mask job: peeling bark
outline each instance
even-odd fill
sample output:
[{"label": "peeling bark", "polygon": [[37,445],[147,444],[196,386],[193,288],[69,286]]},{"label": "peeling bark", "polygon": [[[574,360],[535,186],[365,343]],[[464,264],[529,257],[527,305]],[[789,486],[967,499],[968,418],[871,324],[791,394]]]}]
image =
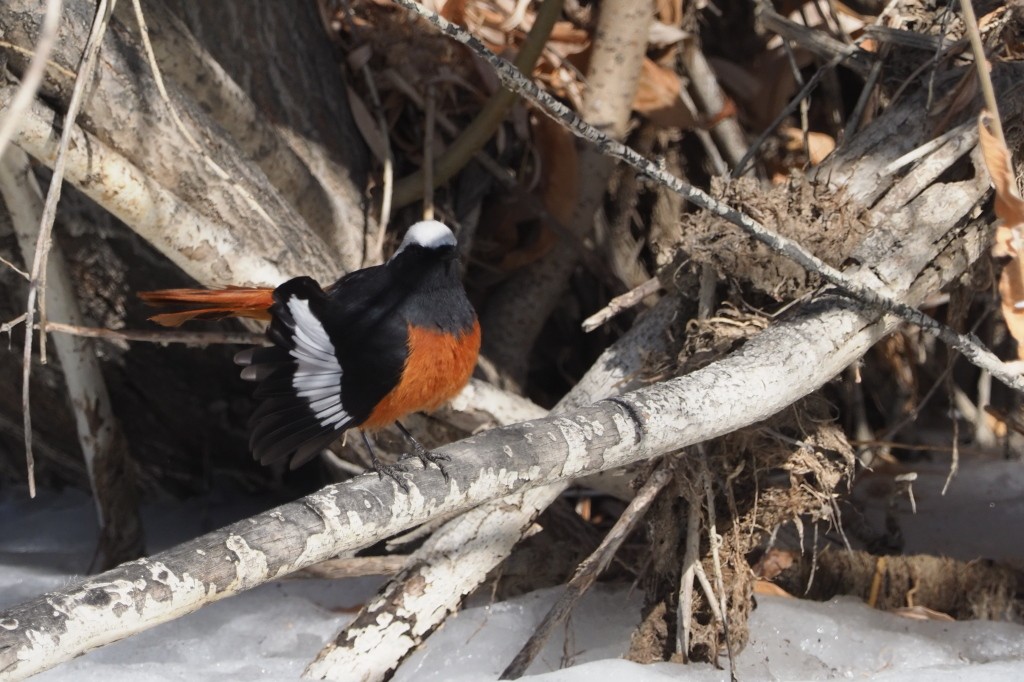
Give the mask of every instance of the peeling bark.
[{"label": "peeling bark", "polygon": [[[501,564],[532,527],[537,517],[574,481],[569,479],[483,504],[446,523],[412,556],[400,573],[381,589],[380,595],[364,607],[308,666],[303,676],[315,679],[345,679],[355,674],[365,680],[381,680],[458,608],[463,598],[477,588],[494,568]],[[642,385],[645,359],[652,353],[668,352],[668,328],[680,305],[676,297],[666,297],[600,357],[591,369],[553,411],[557,414]]]},{"label": "peeling bark", "polygon": [[[256,150],[241,145],[204,111],[205,102],[195,100],[187,89],[165,76],[171,104],[200,148],[195,148],[182,133],[158,93],[150,68],[138,43],[136,25],[115,17],[101,47],[102,59],[88,88],[69,160],[68,179],[150,241],[195,278],[207,284],[277,284],[287,276],[305,273],[329,282],[338,276],[340,262],[352,266],[361,262],[362,242],[360,192],[342,170],[349,163],[355,176],[361,174],[365,159],[357,142],[348,151],[335,149],[344,136],[336,135],[329,150],[315,148],[325,135],[311,135],[300,146],[310,154],[304,162],[332,180],[321,194],[335,193],[331,231],[352,232],[351,236],[332,236],[331,242],[348,246],[331,250],[292,203],[297,200],[309,216],[321,217],[309,209],[309,179],[278,188],[250,155]],[[59,43],[51,59],[59,68],[49,69],[41,91],[59,112],[69,98],[72,72],[84,46],[93,4],[85,0],[66,2]],[[11,0],[0,8],[0,32],[14,46],[31,51],[38,29],[35,20],[44,4],[38,0]],[[14,142],[46,165],[53,164],[52,128],[59,115],[37,100]],[[345,102],[344,87],[333,67],[328,76],[338,82],[327,91],[341,90],[340,99],[318,115],[343,128],[347,117],[333,111]],[[27,58],[16,49],[1,50],[8,58],[8,66],[16,75],[24,69]],[[161,194],[160,206],[141,205],[134,211],[124,209],[138,195]],[[278,134],[302,137],[308,130],[283,118]],[[262,90],[260,115],[276,109],[267,103],[274,93]],[[0,108],[8,107],[14,87],[0,89]],[[237,25],[221,22],[218,26],[225,39]],[[307,32],[320,27],[314,12],[299,12],[308,20],[317,21]],[[258,263],[235,264],[234,258],[241,254]],[[315,66],[318,78],[327,78],[321,59]],[[281,168],[296,168],[295,152]],[[180,37],[182,26],[171,32]],[[153,222],[160,223],[154,235]]]},{"label": "peeling bark", "polygon": [[[119,421],[115,416],[92,339],[58,334],[53,340],[63,373],[92,492],[95,500],[100,536],[95,565],[103,570],[143,555],[143,537],[138,512],[134,472],[128,446]],[[11,148],[0,159],[0,195],[10,214],[25,262],[30,264],[34,257],[43,208],[43,196],[31,173],[27,155],[19,149]],[[52,244],[48,263],[47,305],[51,315],[75,325],[84,323],[74,288],[63,254],[57,244]]]}]

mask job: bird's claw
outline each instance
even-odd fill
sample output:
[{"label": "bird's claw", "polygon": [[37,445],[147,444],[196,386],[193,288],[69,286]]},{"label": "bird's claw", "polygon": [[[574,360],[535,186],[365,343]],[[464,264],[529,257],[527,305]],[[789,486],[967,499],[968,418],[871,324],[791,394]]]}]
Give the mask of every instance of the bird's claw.
[{"label": "bird's claw", "polygon": [[414,449],[412,453],[405,456],[402,460],[414,457],[419,458],[425,470],[432,463],[439,469],[446,483],[450,481],[450,476],[443,463],[451,460],[450,456],[432,451],[423,446],[418,442],[414,440]]},{"label": "bird's claw", "polygon": [[385,476],[391,478],[407,495],[410,491],[409,483],[400,474],[406,473],[406,469],[400,465],[393,465],[385,464],[375,457],[373,459],[373,467],[382,481]]}]

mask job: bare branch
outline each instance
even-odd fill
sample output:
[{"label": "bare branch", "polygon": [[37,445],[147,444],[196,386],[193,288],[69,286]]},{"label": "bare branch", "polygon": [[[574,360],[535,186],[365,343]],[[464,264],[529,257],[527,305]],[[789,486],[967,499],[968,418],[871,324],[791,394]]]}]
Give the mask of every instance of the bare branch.
[{"label": "bare branch", "polygon": [[895,318],[870,323],[861,309],[847,299],[824,296],[805,311],[749,340],[736,354],[691,374],[554,417],[496,429],[438,449],[451,457],[449,485],[435,469],[409,475],[410,493],[405,495],[394,482],[370,474],[347,481],[149,558],[133,562],[0,613],[0,668],[11,678],[20,678],[248,588],[345,552],[364,547],[435,517],[537,487],[562,482],[664,454],[762,420],[834,377],[897,323]]},{"label": "bare branch", "polygon": [[[97,560],[100,567],[106,568],[141,555],[143,545],[135,494],[135,485],[126,441],[114,411],[92,342],[84,338],[65,336],[54,340],[68,394],[68,403],[74,415],[79,444],[85,461],[90,486],[96,505],[100,538]],[[11,148],[0,160],[0,192],[11,216],[20,248],[27,262],[34,259],[43,203],[41,192],[32,174],[27,154],[17,148]],[[72,280],[62,253],[55,243],[47,264],[49,285],[46,294],[52,312],[65,319],[80,323],[81,315]]]},{"label": "bare branch", "polygon": [[[45,324],[46,316],[46,262],[51,243],[51,234],[62,187],[68,147],[77,114],[81,104],[86,85],[90,79],[96,64],[96,58],[110,15],[114,0],[108,5],[108,0],[100,0],[78,72],[68,109],[64,118],[64,126],[57,149],[52,175],[43,210],[31,273],[31,278],[26,308],[25,343],[23,356],[22,389],[22,404],[25,435],[26,460],[30,498],[35,496],[35,488],[30,401],[30,386],[32,342],[36,304],[38,298],[40,320]],[[40,361],[46,362],[46,335],[41,335],[40,340]]]},{"label": "bare branch", "polygon": [[493,67],[503,84],[536,104],[550,116],[579,137],[592,143],[603,153],[626,163],[686,199],[737,226],[753,238],[819,276],[848,295],[878,310],[894,314],[936,336],[948,345],[961,352],[968,361],[987,371],[1004,384],[1018,391],[1024,391],[1024,378],[1005,364],[971,335],[961,335],[918,310],[893,298],[868,284],[860,283],[825,263],[796,242],[773,232],[749,216],[715,199],[705,192],[685,183],[623,144],[615,141],[581,119],[575,113],[531,82],[523,78],[514,67],[491,52],[469,33],[411,0],[393,0],[398,4],[425,18],[454,40],[466,45]]},{"label": "bare branch", "polygon": [[501,674],[499,680],[516,679],[522,676],[541,650],[554,629],[566,619],[578,602],[606,568],[617,551],[643,518],[650,505],[661,491],[672,479],[671,466],[664,464],[654,472],[620,516],[613,527],[592,554],[580,564],[559,599],[550,609],[531,637]]},{"label": "bare branch", "polygon": [[29,67],[22,78],[20,87],[5,115],[0,121],[0,156],[2,156],[25,112],[34,99],[56,40],[62,11],[63,0],[47,0],[46,9],[37,43]]},{"label": "bare branch", "polygon": [[46,332],[54,332],[89,338],[98,338],[113,342],[139,342],[165,344],[172,343],[180,343],[188,345],[203,346],[218,344],[239,345],[258,345],[266,343],[266,335],[261,333],[212,331],[208,332],[160,329],[156,330],[115,330],[48,321],[45,326]]}]

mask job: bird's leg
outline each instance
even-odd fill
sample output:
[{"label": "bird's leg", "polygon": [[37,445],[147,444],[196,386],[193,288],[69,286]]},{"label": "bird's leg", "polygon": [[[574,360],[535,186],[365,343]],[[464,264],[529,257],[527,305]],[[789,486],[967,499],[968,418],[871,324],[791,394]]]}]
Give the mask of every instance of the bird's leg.
[{"label": "bird's leg", "polygon": [[382,481],[385,475],[386,475],[395,481],[406,493],[410,492],[409,483],[398,475],[405,472],[400,466],[386,464],[377,457],[375,450],[366,432],[360,431],[363,439],[370,453],[373,467]]},{"label": "bird's leg", "polygon": [[405,457],[415,456],[419,458],[426,469],[431,462],[439,469],[443,476],[445,481],[448,482],[450,477],[442,462],[450,461],[450,457],[442,453],[436,453],[430,450],[417,441],[414,437],[400,422],[396,421],[395,423],[397,427],[413,445],[413,453]]}]

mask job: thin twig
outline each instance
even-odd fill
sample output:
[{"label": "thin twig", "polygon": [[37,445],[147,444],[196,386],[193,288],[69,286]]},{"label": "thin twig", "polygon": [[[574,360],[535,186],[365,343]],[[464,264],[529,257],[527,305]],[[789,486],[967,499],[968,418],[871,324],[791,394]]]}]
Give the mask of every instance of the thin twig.
[{"label": "thin twig", "polygon": [[378,263],[383,262],[383,251],[387,228],[391,215],[394,179],[394,164],[390,141],[390,136],[384,111],[373,76],[368,64],[364,63],[361,70],[371,101],[380,131],[384,157],[383,161],[380,215],[378,223],[376,236],[371,247],[374,249],[373,262]]},{"label": "thin twig", "polygon": [[696,566],[700,561],[699,551],[700,539],[701,505],[700,496],[696,494],[689,494],[688,499],[687,529],[683,562],[683,569],[681,573],[677,612],[677,651],[685,662],[689,659],[690,643],[692,632],[694,581],[696,577]]},{"label": "thin twig", "polygon": [[47,0],[46,9],[40,29],[39,38],[28,67],[22,77],[20,86],[8,109],[7,114],[0,123],[0,155],[1,157],[16,129],[21,124],[22,118],[34,99],[49,61],[49,56],[56,43],[63,4],[62,0]]},{"label": "thin twig", "polygon": [[27,313],[23,313],[9,321],[8,322],[0,323],[0,334],[9,333],[13,330],[13,328],[25,321],[27,317]]},{"label": "thin twig", "polygon": [[[0,39],[0,47],[32,58],[36,53],[34,50],[30,50],[5,40]],[[48,58],[46,62],[46,66],[66,77],[70,81],[75,78],[75,72]]]},{"label": "thin twig", "polygon": [[584,320],[581,326],[584,332],[590,332],[596,329],[613,317],[626,310],[638,304],[645,298],[659,291],[661,287],[661,282],[657,277],[653,277],[637,287],[610,300],[606,306],[596,313]]},{"label": "thin twig", "polygon": [[529,639],[502,673],[499,680],[511,680],[520,678],[539,653],[555,628],[566,619],[574,607],[596,580],[599,574],[604,571],[622,544],[631,534],[657,496],[672,479],[671,465],[665,462],[655,471],[640,490],[593,553],[580,563],[562,595],[550,609]]},{"label": "thin twig", "polygon": [[719,549],[723,540],[717,532],[717,526],[714,494],[711,482],[711,475],[707,462],[707,457],[703,446],[697,445],[700,453],[700,472],[702,485],[704,490],[707,513],[707,526],[708,536],[714,570],[715,586],[720,600],[721,620],[729,665],[731,680],[737,679],[733,646],[728,617],[728,602],[725,590]]},{"label": "thin twig", "polygon": [[45,326],[46,332],[55,332],[84,337],[104,339],[111,341],[157,343],[161,344],[176,343],[201,346],[223,344],[232,345],[261,345],[266,343],[266,336],[258,333],[209,331],[131,330],[117,330],[80,326],[48,321]]},{"label": "thin twig", "polygon": [[433,220],[434,216],[433,178],[434,174],[434,156],[433,151],[435,128],[436,99],[433,85],[428,85],[426,95],[426,109],[424,139],[423,143],[424,149],[423,180],[423,204],[422,219],[427,220]]},{"label": "thin twig", "polygon": [[[839,55],[820,67],[804,85],[794,98],[779,113],[769,125],[751,145],[744,156],[732,171],[732,177],[736,178],[744,174],[745,168],[767,139],[784,120],[790,116],[797,107],[801,105],[826,74],[843,60],[843,55]],[[697,205],[702,206],[701,202],[691,199]]]},{"label": "thin twig", "polygon": [[27,281],[31,281],[31,276],[26,272],[22,270],[16,266],[12,263],[0,256],[0,264],[4,265],[8,267]]},{"label": "thin twig", "polygon": [[993,115],[992,130],[999,142],[1005,147],[1006,142],[986,56],[973,6],[969,0],[960,0],[966,30],[972,49],[984,100],[987,108]]},{"label": "thin twig", "polygon": [[[32,432],[30,402],[30,385],[32,346],[36,304],[38,299],[40,322],[45,325],[46,317],[46,264],[51,242],[52,231],[62,187],[68,147],[87,82],[91,81],[100,44],[116,0],[100,0],[90,34],[85,49],[67,111],[44,207],[32,268],[26,310],[25,346],[23,351],[22,388],[22,407],[23,411],[27,474],[30,498],[35,496],[34,462],[32,452]],[[44,333],[40,338],[40,360],[45,364],[46,352],[46,337]]]},{"label": "thin twig", "polygon": [[959,334],[918,310],[864,285],[822,261],[798,243],[773,232],[751,217],[719,201],[703,191],[685,183],[625,145],[610,138],[578,117],[574,112],[522,75],[513,65],[494,54],[471,34],[412,0],[393,0],[398,4],[428,20],[449,37],[467,46],[494,68],[503,85],[536,104],[548,115],[579,137],[594,144],[602,153],[624,162],[682,197],[737,226],[753,238],[819,276],[852,298],[878,311],[892,313],[936,336],[946,344],[960,351],[969,362],[989,371],[1000,381],[1009,387],[1024,393],[1024,378],[998,358],[972,336]]},{"label": "thin twig", "polygon": [[879,59],[874,63],[864,84],[853,111],[847,121],[843,134],[843,140],[849,140],[856,134],[863,116],[881,73],[882,68],[889,53],[890,49],[888,45],[883,45],[880,51]]},{"label": "thin twig", "polygon": [[[438,160],[433,169],[433,188],[445,182],[461,169],[487,142],[504,119],[508,109],[516,102],[517,89],[509,88],[494,93],[477,116],[451,144]],[[502,63],[513,69],[521,80],[527,80],[522,74],[532,72],[555,23],[560,16],[563,0],[546,0],[541,5],[525,41],[520,48],[514,65],[501,59]],[[395,185],[393,202],[396,207],[403,207],[418,199],[423,187],[424,168],[398,181]],[[399,0],[399,4],[418,13],[434,23],[434,17],[451,25],[433,12],[419,5],[412,0]],[[458,29],[476,43],[484,51],[500,60],[462,28]],[[469,45],[474,52],[477,46]]]}]

